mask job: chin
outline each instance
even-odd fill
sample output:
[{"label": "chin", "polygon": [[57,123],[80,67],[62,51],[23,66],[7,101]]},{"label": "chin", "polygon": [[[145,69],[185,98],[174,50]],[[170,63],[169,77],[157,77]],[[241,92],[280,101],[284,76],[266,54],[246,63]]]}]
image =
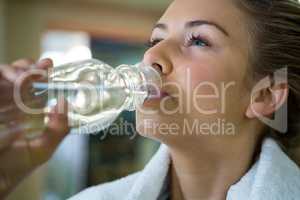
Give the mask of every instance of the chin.
[{"label": "chin", "polygon": [[156,120],[158,119],[158,116],[155,114],[145,114],[144,110],[143,112],[137,110],[136,113],[136,129],[139,134],[144,137],[150,138],[154,139],[152,138],[157,134],[155,129],[155,125],[158,123],[160,123],[160,120]]},{"label": "chin", "polygon": [[168,138],[179,137],[177,136],[181,133],[179,131],[175,133],[170,133],[170,126],[176,124],[180,127],[180,117],[177,116],[179,115],[165,115],[160,113],[154,114],[146,114],[137,110],[136,113],[136,129],[139,134],[140,135],[144,137],[152,139],[161,141],[162,142],[166,140],[168,140]]}]

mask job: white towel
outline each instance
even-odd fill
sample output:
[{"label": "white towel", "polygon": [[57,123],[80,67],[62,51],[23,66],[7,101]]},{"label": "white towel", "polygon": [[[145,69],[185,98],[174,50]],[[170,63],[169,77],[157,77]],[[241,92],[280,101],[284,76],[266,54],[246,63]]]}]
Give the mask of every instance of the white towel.
[{"label": "white towel", "polygon": [[298,166],[285,154],[275,140],[270,138],[266,138],[263,142],[262,146],[262,150],[260,156],[258,160],[246,174],[241,178],[239,182],[231,186],[228,192],[227,196],[227,200],[238,200],[236,199],[247,200],[300,200],[300,170]]},{"label": "white towel", "polygon": [[[265,138],[262,144],[262,148],[258,159],[256,162],[250,169],[236,184],[232,185],[228,191],[226,200],[300,200],[300,169],[293,161],[289,159],[274,140],[270,138]],[[160,191],[163,186],[164,180],[169,170],[170,158],[167,145],[162,144],[157,152],[143,170],[118,180],[89,188],[71,198],[70,200],[152,200],[156,200],[159,195]]]}]

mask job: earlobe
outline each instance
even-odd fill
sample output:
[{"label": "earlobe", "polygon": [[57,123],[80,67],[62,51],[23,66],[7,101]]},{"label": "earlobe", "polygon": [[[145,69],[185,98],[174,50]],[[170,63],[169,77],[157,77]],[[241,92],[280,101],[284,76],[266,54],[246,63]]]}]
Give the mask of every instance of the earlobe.
[{"label": "earlobe", "polygon": [[260,113],[262,109],[262,108],[261,104],[250,104],[247,109],[246,114],[247,117],[251,119],[255,118],[257,115],[257,113]]}]

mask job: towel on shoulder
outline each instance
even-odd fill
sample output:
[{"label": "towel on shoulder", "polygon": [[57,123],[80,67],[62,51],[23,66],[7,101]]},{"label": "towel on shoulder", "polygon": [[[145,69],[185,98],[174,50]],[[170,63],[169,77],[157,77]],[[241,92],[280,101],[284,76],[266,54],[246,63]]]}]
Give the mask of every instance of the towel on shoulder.
[{"label": "towel on shoulder", "polygon": [[[259,157],[255,163],[243,177],[236,183],[229,188],[226,200],[300,200],[300,169],[282,150],[274,139],[268,137],[264,139]],[[170,157],[167,146],[161,143],[161,146],[143,170],[117,180],[89,188],[72,197],[68,200],[157,200],[158,197],[162,188],[170,166]]]}]

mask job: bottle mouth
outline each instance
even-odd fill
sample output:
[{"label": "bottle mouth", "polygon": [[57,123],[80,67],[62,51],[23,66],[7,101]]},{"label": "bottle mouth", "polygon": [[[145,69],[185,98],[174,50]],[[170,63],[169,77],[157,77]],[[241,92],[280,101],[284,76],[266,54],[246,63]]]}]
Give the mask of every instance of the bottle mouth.
[{"label": "bottle mouth", "polygon": [[130,111],[135,110],[137,105],[141,105],[146,99],[152,96],[159,94],[160,89],[162,85],[161,73],[156,69],[151,66],[142,63],[138,63],[134,65],[121,65],[116,68],[119,75],[124,82],[124,87],[128,89],[128,94],[130,97],[126,104],[125,109]]},{"label": "bottle mouth", "polygon": [[155,95],[159,94],[162,86],[162,77],[161,79],[162,74],[161,71],[151,66],[143,64],[144,63],[139,63],[135,65],[139,68],[143,77],[143,86],[147,91],[149,96],[150,95]]}]

